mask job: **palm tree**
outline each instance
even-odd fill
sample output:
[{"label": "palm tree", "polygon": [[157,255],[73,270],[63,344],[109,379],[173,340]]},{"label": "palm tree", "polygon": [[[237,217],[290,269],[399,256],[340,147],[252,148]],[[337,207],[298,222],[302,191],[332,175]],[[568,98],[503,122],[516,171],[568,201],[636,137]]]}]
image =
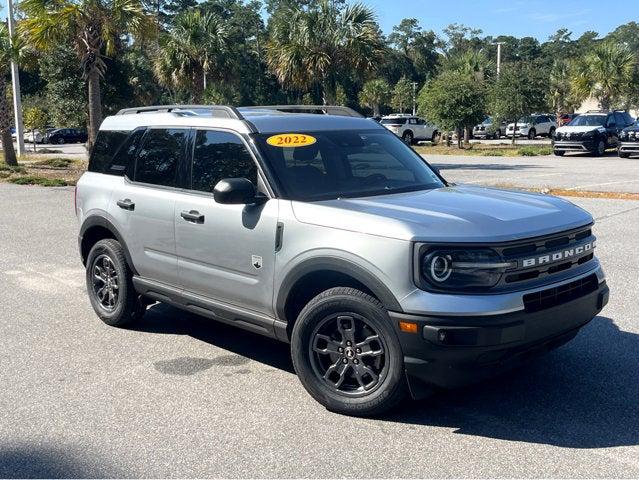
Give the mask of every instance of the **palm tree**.
[{"label": "palm tree", "polygon": [[467,75],[479,82],[482,82],[488,78],[488,72],[493,68],[493,62],[487,56],[483,50],[467,50],[460,53],[447,57],[444,61],[444,70],[448,70]]},{"label": "palm tree", "polygon": [[573,110],[580,105],[580,101],[576,99],[573,93],[571,81],[574,67],[570,62],[563,60],[558,60],[554,62],[551,70],[549,80],[549,89],[551,104],[558,118],[562,114]]},{"label": "palm tree", "polygon": [[10,68],[11,60],[21,57],[23,49],[23,44],[18,36],[10,37],[6,23],[0,23],[0,139],[2,143],[3,150],[4,162],[8,165],[17,166],[17,160],[12,138],[11,133],[11,125],[12,109],[8,97],[8,87],[6,79]]},{"label": "palm tree", "polygon": [[583,100],[591,95],[598,100],[602,109],[608,110],[630,88],[637,59],[634,53],[624,45],[608,41],[596,46],[592,52],[588,54],[578,66],[572,80],[572,85],[574,93]]},{"label": "palm tree", "polygon": [[380,116],[380,105],[384,104],[389,101],[390,91],[390,85],[383,79],[373,79],[375,80],[370,80],[365,83],[359,95],[359,100],[361,104],[370,108],[373,110],[373,116]]},{"label": "palm tree", "polygon": [[207,86],[207,78],[212,72],[218,80],[222,76],[221,71],[224,60],[223,55],[227,48],[230,32],[219,17],[210,13],[203,13],[200,9],[194,8],[181,13],[175,18],[173,26],[170,32],[161,38],[160,47],[154,57],[154,71],[161,84],[168,88],[186,88],[190,90],[192,103],[201,103],[204,91]]},{"label": "palm tree", "polygon": [[89,144],[92,145],[102,120],[102,110],[100,86],[100,80],[107,68],[105,58],[112,56],[125,35],[131,35],[137,38],[144,38],[154,33],[156,25],[152,17],[147,15],[140,0],[21,0],[20,7],[27,17],[21,22],[20,27],[32,45],[38,50],[49,50],[61,44],[71,43],[76,51],[81,69],[88,85]]},{"label": "palm tree", "polygon": [[290,7],[274,16],[271,39],[267,45],[267,64],[283,86],[305,91],[319,85],[325,104],[335,104],[339,75],[347,75],[352,72],[360,78],[373,70],[381,60],[386,48],[372,10],[361,4],[343,7],[330,0],[319,0],[316,6],[310,8]]}]

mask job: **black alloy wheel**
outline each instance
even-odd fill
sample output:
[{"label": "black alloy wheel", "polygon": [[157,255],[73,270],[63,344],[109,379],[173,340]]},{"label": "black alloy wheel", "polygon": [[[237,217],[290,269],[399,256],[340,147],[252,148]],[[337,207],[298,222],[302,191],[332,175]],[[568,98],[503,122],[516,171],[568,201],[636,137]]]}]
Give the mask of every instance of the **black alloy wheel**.
[{"label": "black alloy wheel", "polygon": [[328,387],[339,393],[354,396],[360,396],[368,393],[378,386],[383,380],[387,372],[387,366],[385,356],[386,349],[382,338],[366,320],[358,315],[341,315],[328,317],[318,325],[313,334],[309,353],[312,365],[317,375],[322,378]]}]

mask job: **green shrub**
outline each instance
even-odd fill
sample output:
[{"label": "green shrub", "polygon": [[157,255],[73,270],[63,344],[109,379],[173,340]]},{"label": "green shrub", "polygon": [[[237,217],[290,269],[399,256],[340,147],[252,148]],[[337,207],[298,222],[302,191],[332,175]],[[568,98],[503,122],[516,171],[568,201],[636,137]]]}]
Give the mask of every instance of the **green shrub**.
[{"label": "green shrub", "polygon": [[61,168],[65,168],[75,163],[74,159],[64,158],[51,158],[49,159],[42,160],[34,163],[34,165],[41,166],[47,166]]},{"label": "green shrub", "polygon": [[25,173],[26,171],[24,167],[20,166],[11,166],[4,163],[0,163],[0,171],[4,172],[15,173]]},{"label": "green shrub", "polygon": [[548,146],[523,146],[518,149],[518,154],[522,156],[528,156],[549,155],[553,152],[552,147]]},{"label": "green shrub", "polygon": [[66,186],[70,184],[66,181],[61,179],[51,179],[49,178],[30,175],[25,176],[10,178],[9,182],[20,185],[38,185],[48,187]]}]

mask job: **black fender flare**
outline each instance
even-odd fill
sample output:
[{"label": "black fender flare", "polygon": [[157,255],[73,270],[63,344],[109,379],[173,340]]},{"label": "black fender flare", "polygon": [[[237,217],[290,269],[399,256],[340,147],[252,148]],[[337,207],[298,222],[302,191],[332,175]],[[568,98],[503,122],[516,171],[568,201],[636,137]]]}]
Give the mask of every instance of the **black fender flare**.
[{"label": "black fender flare", "polygon": [[106,218],[100,215],[94,215],[86,218],[81,226],[78,238],[78,242],[82,259],[82,263],[85,264],[87,259],[82,254],[82,241],[87,231],[93,227],[101,227],[111,232],[114,237],[121,245],[124,251],[126,260],[133,273],[137,275],[137,271],[134,265],[127,245],[123,237],[115,226]]},{"label": "black fender flare", "polygon": [[347,275],[353,278],[365,286],[377,297],[387,310],[399,312],[402,312],[401,306],[395,296],[386,285],[373,274],[363,267],[351,261],[342,258],[334,257],[321,257],[306,259],[288,272],[281,283],[276,298],[275,308],[277,317],[282,320],[286,320],[285,308],[290,293],[298,281],[305,276],[314,272],[326,271],[330,271]]}]

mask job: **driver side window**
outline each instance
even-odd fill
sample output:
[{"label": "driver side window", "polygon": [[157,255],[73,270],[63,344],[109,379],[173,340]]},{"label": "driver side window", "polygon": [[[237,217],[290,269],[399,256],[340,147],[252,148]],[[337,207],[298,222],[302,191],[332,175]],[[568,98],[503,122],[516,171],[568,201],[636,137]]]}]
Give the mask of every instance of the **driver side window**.
[{"label": "driver side window", "polygon": [[196,135],[191,173],[191,186],[193,190],[210,193],[222,178],[247,178],[257,186],[257,167],[241,139],[234,134],[227,132],[208,130],[198,130]]}]

